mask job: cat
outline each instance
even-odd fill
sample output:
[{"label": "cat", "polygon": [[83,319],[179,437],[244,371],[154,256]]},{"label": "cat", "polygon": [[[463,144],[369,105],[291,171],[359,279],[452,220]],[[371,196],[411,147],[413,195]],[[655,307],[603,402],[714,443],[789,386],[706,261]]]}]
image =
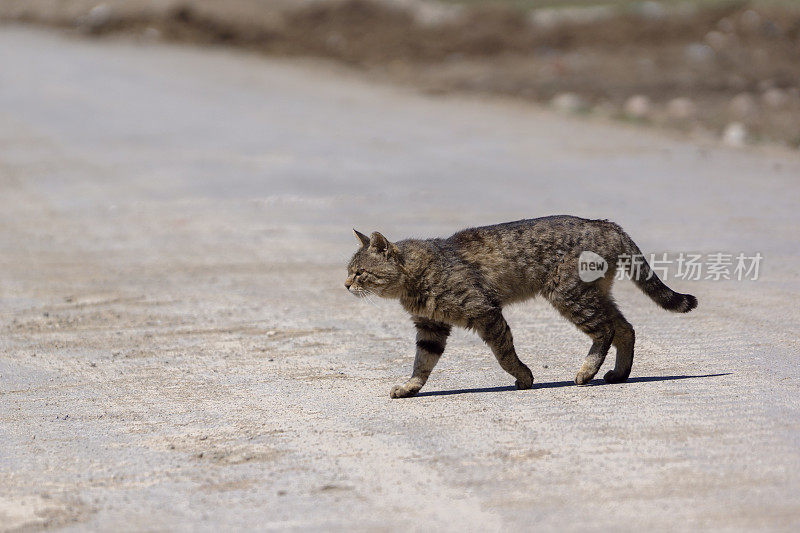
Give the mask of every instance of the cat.
[{"label": "cat", "polygon": [[[398,300],[411,316],[416,328],[416,354],[411,379],[391,389],[390,398],[412,397],[422,388],[443,352],[452,326],[474,330],[491,349],[501,367],[515,378],[517,389],[530,389],[533,382],[532,371],[517,357],[510,329],[502,313],[503,306],[541,295],[569,320],[592,339],[592,346],[574,381],[580,385],[588,383],[599,370],[611,345],[616,349],[615,367],[603,376],[606,383],[626,382],[632,368],[635,336],[634,329],[617,308],[610,293],[620,257],[637,257],[638,261],[619,262],[641,290],[661,307],[671,311],[685,313],[697,307],[697,299],[693,295],[676,293],[664,284],[641,256],[641,251],[620,226],[612,222],[562,215],[523,220],[462,230],[445,239],[410,239],[390,243],[379,231],[369,237],[353,229],[360,246],[349,264],[345,287],[356,296],[374,295]],[[595,272],[596,278],[586,282],[579,273],[579,258],[584,261],[582,254],[591,253],[598,269],[604,260],[607,270]]]}]

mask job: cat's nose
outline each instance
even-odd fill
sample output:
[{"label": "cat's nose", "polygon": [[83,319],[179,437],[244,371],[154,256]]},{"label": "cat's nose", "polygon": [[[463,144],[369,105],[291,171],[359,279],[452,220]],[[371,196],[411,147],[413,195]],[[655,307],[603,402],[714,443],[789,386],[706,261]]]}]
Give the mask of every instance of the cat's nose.
[{"label": "cat's nose", "polygon": [[351,286],[351,282],[347,281],[346,281],[344,285],[345,285],[346,289],[348,289],[349,290]]}]

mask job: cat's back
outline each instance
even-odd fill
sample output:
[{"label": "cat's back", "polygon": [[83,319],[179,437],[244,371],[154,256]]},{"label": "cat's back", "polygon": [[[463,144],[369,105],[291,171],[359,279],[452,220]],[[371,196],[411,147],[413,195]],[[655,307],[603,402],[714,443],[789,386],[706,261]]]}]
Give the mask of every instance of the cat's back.
[{"label": "cat's back", "polygon": [[580,248],[597,248],[597,243],[607,240],[609,235],[618,235],[619,226],[606,220],[593,220],[567,215],[556,215],[522,220],[493,225],[465,229],[444,240],[447,246],[451,247],[462,261],[480,272],[482,277],[506,302],[522,299],[538,292],[550,271],[552,271],[564,255]]},{"label": "cat's back", "polygon": [[612,224],[602,220],[592,220],[570,215],[554,215],[543,217],[520,220],[492,225],[464,229],[454,234],[445,241],[458,248],[475,254],[480,251],[489,252],[516,248],[521,244],[530,245],[545,245],[563,241],[584,233],[589,229],[594,229],[603,224]]}]

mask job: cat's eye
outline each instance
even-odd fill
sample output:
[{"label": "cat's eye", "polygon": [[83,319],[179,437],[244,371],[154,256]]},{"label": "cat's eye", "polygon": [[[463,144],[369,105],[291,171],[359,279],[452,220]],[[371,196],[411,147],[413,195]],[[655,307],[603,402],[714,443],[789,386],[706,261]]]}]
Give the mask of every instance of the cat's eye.
[{"label": "cat's eye", "polygon": [[364,269],[358,269],[356,272],[356,276],[360,276],[361,275],[365,272]]}]

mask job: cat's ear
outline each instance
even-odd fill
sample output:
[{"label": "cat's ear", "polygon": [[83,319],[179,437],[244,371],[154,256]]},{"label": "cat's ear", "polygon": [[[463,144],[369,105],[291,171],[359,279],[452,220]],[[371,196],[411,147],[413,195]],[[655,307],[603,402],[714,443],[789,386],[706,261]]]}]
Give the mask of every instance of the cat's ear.
[{"label": "cat's ear", "polygon": [[353,229],[353,232],[362,247],[366,247],[370,245],[370,238],[365,235],[366,234],[361,233],[355,229]]},{"label": "cat's ear", "polygon": [[379,252],[385,252],[388,248],[389,242],[381,233],[377,232],[373,232],[370,237],[369,242],[370,247]]},{"label": "cat's ear", "polygon": [[391,243],[379,232],[373,232],[371,235],[369,244],[371,248],[380,253],[383,253],[387,258],[398,255],[399,250],[395,245]]}]

